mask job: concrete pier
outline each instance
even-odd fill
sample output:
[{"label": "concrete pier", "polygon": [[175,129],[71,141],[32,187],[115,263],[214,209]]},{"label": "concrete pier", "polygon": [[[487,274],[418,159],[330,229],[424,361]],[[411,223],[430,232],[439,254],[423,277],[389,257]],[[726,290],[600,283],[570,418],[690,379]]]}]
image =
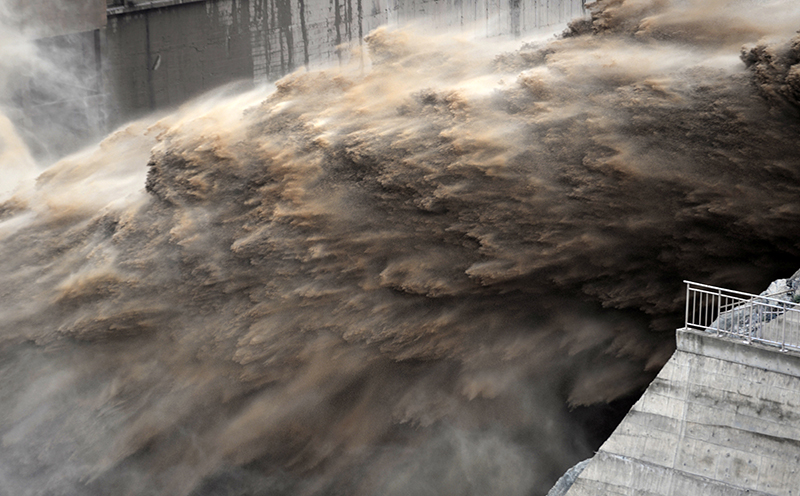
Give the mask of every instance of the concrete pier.
[{"label": "concrete pier", "polygon": [[582,472],[566,494],[570,496],[623,495],[752,495],[773,495],[794,496],[800,494],[800,354],[717,336],[711,333],[682,329],[677,331],[677,350],[644,394]]}]

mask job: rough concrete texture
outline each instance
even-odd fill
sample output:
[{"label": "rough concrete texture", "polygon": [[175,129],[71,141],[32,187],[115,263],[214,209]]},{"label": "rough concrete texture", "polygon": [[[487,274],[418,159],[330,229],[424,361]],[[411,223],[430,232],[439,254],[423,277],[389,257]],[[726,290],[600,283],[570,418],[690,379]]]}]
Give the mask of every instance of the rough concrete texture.
[{"label": "rough concrete texture", "polygon": [[584,14],[582,0],[537,0],[526,2],[518,0],[207,0],[190,2],[136,2],[131,7],[110,7],[107,30],[108,88],[112,88],[111,122],[117,123],[151,110],[177,105],[198,94],[228,82],[239,80],[261,82],[273,81],[300,67],[343,62],[351,56],[346,44],[357,44],[372,30],[382,25],[404,25],[419,23],[436,30],[472,30],[484,36],[520,35],[536,28],[565,23]]},{"label": "rough concrete texture", "polygon": [[587,459],[578,463],[569,469],[554,485],[548,492],[546,496],[565,496],[567,492],[574,483],[577,478],[591,461],[591,459]]},{"label": "rough concrete texture", "polygon": [[11,26],[38,38],[58,36],[94,30],[105,25],[106,21],[106,3],[102,0],[6,0],[3,6],[7,10],[0,12],[0,16],[10,16],[3,21],[10,22]]},{"label": "rough concrete texture", "polygon": [[681,329],[677,333],[677,350],[624,420],[602,447],[566,494],[570,496],[595,495],[796,495],[800,493],[800,356],[794,354],[720,338],[714,335]]}]

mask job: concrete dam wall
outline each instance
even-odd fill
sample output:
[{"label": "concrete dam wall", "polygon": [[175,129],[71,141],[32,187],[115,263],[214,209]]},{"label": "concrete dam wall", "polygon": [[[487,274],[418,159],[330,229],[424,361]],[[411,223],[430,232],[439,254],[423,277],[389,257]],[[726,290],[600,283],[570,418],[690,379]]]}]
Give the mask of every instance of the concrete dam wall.
[{"label": "concrete dam wall", "polygon": [[479,35],[490,37],[502,35],[520,36],[537,28],[562,24],[583,15],[583,0],[199,0],[163,0],[165,1],[110,2],[106,32],[107,87],[110,93],[110,122],[112,126],[129,118],[148,111],[177,105],[196,95],[225,83],[238,80],[258,82],[273,81],[300,67],[344,62],[349,56],[348,44],[360,44],[364,36],[381,25],[402,26],[417,23],[438,31],[472,31]]},{"label": "concrete dam wall", "polygon": [[570,496],[609,495],[774,495],[795,496],[800,494],[800,354],[752,344],[699,331],[682,329],[677,331],[677,350],[624,420],[582,471],[566,494]]},{"label": "concrete dam wall", "polygon": [[86,0],[78,10],[70,0],[24,2],[15,0],[10,5],[13,16],[1,20],[19,32],[20,40],[34,38],[40,60],[35,71],[24,67],[6,82],[0,101],[0,112],[9,116],[35,156],[49,161],[71,152],[125,122],[156,110],[171,108],[216,87],[237,81],[248,86],[273,81],[299,68],[344,63],[369,32],[382,25],[397,26],[419,25],[438,32],[467,32],[486,37],[520,36],[545,27],[562,25],[584,15],[583,0],[135,0]]}]

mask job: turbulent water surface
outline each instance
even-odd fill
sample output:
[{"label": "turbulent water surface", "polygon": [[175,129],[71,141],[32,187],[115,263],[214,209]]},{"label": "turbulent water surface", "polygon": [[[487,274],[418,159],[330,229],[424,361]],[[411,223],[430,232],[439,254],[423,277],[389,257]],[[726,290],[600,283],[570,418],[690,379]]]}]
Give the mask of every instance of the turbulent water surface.
[{"label": "turbulent water surface", "polygon": [[597,406],[638,393],[670,355],[682,312],[682,278],[760,292],[772,279],[794,273],[800,253],[800,120],[800,8],[792,1],[608,0],[591,5],[592,19],[573,23],[565,35],[504,50],[466,39],[382,28],[366,37],[369,64],[289,75],[269,91],[207,97],[155,122],[131,123],[89,150],[62,160],[39,174],[7,120],[0,120],[2,168],[11,172],[0,184],[0,495],[233,495],[268,494],[429,495],[543,495],[564,469],[596,450]]}]

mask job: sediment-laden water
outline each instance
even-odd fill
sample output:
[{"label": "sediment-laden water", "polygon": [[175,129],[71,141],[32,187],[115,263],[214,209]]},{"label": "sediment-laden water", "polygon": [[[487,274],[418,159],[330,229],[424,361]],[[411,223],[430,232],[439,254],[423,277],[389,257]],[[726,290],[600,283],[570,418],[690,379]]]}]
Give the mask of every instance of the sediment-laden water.
[{"label": "sediment-laden water", "polygon": [[791,1],[601,1],[591,6],[593,20],[574,23],[564,36],[503,48],[460,37],[379,28],[365,39],[370,64],[289,75],[270,89],[235,96],[209,95],[160,120],[131,123],[93,147],[39,172],[2,120],[2,165],[17,174],[0,187],[0,494],[241,495],[247,494],[496,495],[544,494],[563,470],[596,449],[604,404],[639,392],[672,353],[674,329],[682,323],[683,278],[759,292],[772,279],[794,273],[800,253],[799,10]]}]

